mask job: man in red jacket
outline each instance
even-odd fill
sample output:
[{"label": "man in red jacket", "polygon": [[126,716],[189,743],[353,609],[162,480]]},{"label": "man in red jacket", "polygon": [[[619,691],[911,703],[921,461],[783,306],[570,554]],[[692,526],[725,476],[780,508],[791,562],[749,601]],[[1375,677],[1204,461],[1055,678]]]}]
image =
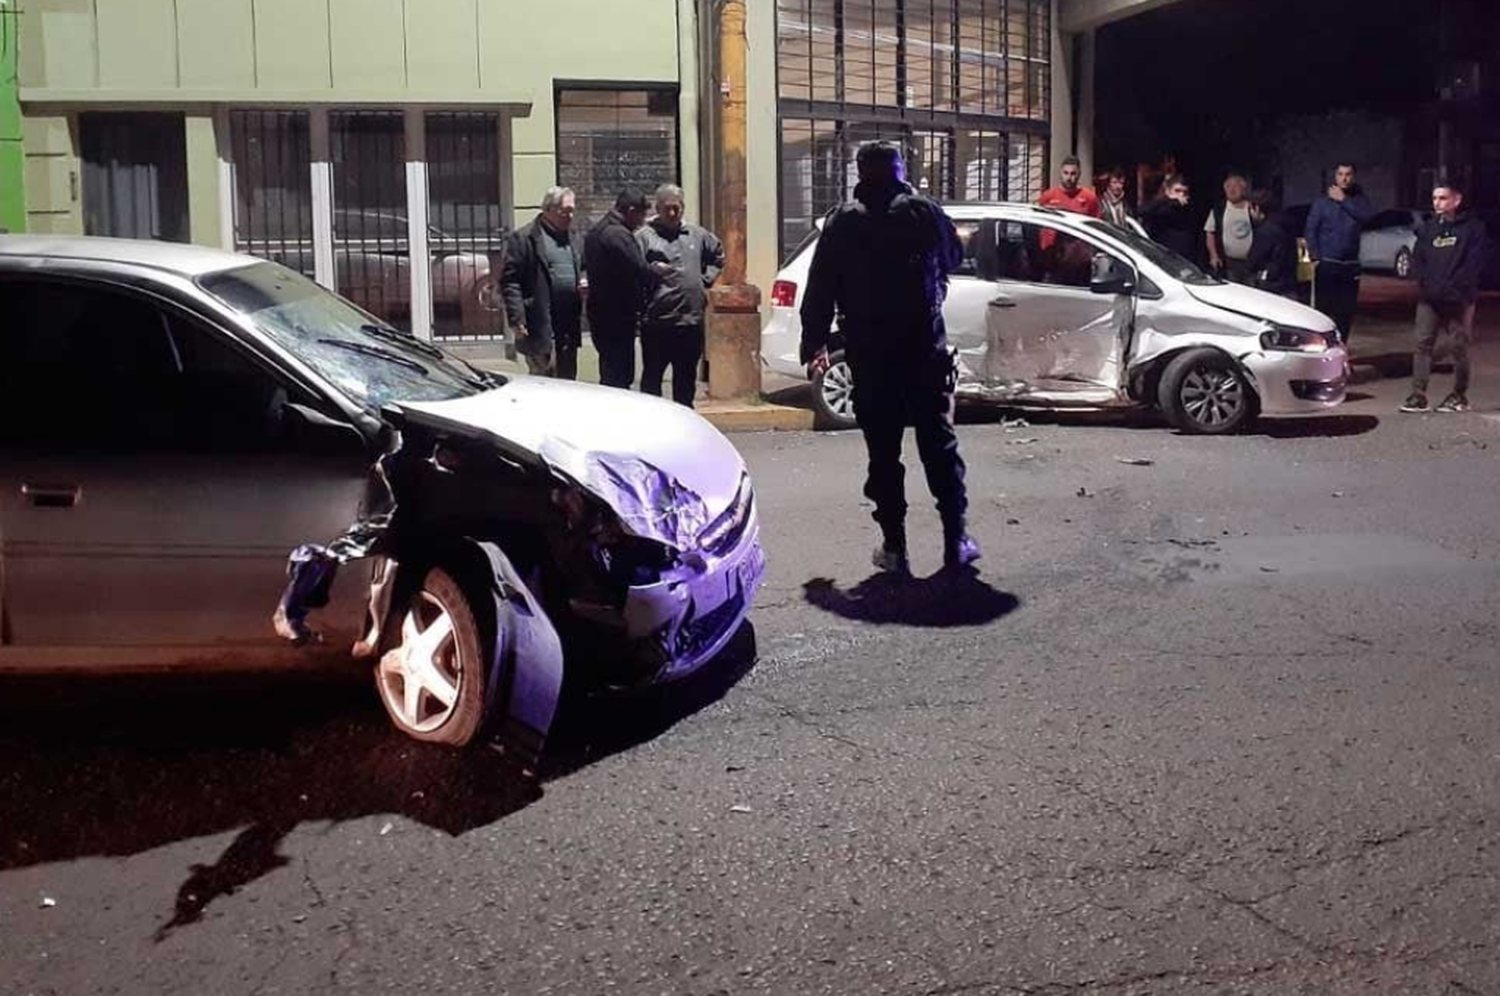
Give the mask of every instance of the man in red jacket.
[{"label": "man in red jacket", "polygon": [[1077,157],[1069,156],[1063,160],[1060,171],[1061,185],[1045,190],[1038,201],[1039,206],[1056,208],[1097,218],[1101,215],[1099,198],[1092,188],[1080,186],[1081,164]]}]

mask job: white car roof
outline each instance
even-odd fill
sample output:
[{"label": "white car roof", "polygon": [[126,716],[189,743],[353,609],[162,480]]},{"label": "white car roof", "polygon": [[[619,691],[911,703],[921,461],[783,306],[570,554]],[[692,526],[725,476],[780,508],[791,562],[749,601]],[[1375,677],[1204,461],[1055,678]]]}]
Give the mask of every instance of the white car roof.
[{"label": "white car roof", "polygon": [[2,235],[0,239],[0,258],[19,257],[115,263],[152,268],[189,278],[261,262],[253,257],[194,245],[156,241],[73,236],[21,235]]}]

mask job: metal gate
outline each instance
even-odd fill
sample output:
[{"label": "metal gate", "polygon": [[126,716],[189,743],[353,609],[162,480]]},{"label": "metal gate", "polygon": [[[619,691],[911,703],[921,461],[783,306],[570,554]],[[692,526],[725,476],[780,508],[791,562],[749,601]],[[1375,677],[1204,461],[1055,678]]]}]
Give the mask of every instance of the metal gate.
[{"label": "metal gate", "polygon": [[309,115],[304,111],[256,110],[232,110],[229,115],[235,191],[234,251],[267,258],[314,278],[315,266]]},{"label": "metal gate", "polygon": [[502,217],[501,116],[492,112],[429,112],[425,117],[426,158],[428,165],[428,214],[434,336],[446,340],[486,341],[502,338],[506,327],[498,288],[507,227]]},{"label": "metal gate", "polygon": [[336,290],[372,314],[401,328],[411,330],[411,265],[407,212],[405,117],[400,111],[334,111],[329,114],[333,177],[333,246]]}]

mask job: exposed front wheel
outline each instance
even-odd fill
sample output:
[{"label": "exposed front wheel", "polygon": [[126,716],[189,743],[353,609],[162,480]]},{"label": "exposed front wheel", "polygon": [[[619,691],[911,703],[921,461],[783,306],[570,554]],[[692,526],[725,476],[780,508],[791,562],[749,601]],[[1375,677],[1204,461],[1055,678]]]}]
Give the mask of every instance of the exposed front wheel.
[{"label": "exposed front wheel", "polygon": [[431,569],[420,586],[391,619],[398,628],[394,645],[381,657],[374,672],[381,700],[395,726],[417,740],[462,747],[473,739],[482,725],[487,675],[483,644],[470,602],[457,581],[440,567]]},{"label": "exposed front wheel", "polygon": [[1240,368],[1231,358],[1215,349],[1193,349],[1174,358],[1163,373],[1158,390],[1158,404],[1172,425],[1189,434],[1229,434],[1247,426],[1258,415],[1258,400]]},{"label": "exposed front wheel", "polygon": [[830,364],[828,370],[813,379],[814,407],[821,423],[828,428],[849,429],[856,427],[853,389],[854,385],[853,374],[843,352],[839,351],[830,355]]}]

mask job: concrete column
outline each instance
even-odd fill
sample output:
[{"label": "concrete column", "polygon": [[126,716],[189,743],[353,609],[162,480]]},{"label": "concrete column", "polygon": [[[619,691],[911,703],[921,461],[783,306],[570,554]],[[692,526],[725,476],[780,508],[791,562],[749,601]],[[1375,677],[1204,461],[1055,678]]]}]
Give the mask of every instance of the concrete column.
[{"label": "concrete column", "polygon": [[1057,163],[1070,154],[1079,156],[1085,185],[1090,182],[1094,171],[1095,73],[1096,36],[1093,30],[1072,34],[1054,30],[1052,49],[1052,83],[1051,140],[1048,185],[1056,181]]},{"label": "concrete column", "polygon": [[709,395],[716,401],[758,401],[760,396],[760,293],[757,287],[745,284],[747,256],[747,195],[748,108],[746,12],[745,0],[722,0],[719,7],[721,85],[718,97],[717,131],[720,137],[719,216],[727,260],[721,286],[713,288],[710,297],[712,309],[707,318],[707,357],[709,365]]},{"label": "concrete column", "polygon": [[1060,13],[1063,0],[1052,0],[1051,87],[1050,139],[1047,172],[1043,187],[1054,184],[1057,165],[1063,158],[1072,153],[1075,140],[1073,50],[1072,35],[1062,32]]},{"label": "concrete column", "polygon": [[1077,51],[1078,86],[1075,95],[1076,107],[1075,126],[1076,130],[1075,153],[1081,160],[1083,181],[1085,185],[1091,184],[1096,171],[1095,153],[1096,61],[1096,31],[1091,29],[1078,36]]},{"label": "concrete column", "polygon": [[221,175],[218,138],[215,118],[210,111],[193,111],[185,116],[186,160],[189,207],[190,239],[194,244],[219,248],[223,241]]}]

